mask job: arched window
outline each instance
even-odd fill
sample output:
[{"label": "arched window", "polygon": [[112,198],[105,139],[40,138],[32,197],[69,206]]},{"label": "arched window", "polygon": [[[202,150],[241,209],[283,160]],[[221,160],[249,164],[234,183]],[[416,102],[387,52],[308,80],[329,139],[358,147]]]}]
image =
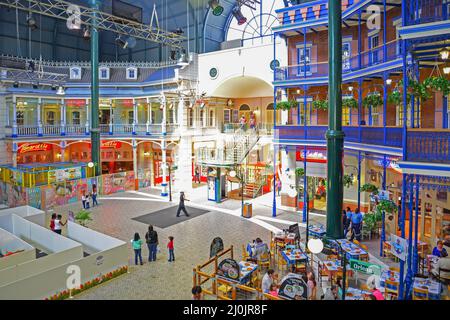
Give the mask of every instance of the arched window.
[{"label": "arched window", "polygon": [[242,104],[244,105],[241,105],[239,110],[242,111],[250,111],[250,107],[246,104]]},{"label": "arched window", "polygon": [[214,110],[212,109],[210,109],[209,114],[209,126],[212,127],[214,126]]},{"label": "arched window", "polygon": [[256,44],[271,43],[273,37],[272,28],[278,26],[279,24],[275,10],[285,7],[283,0],[272,0],[270,1],[264,0],[259,3],[255,3],[254,9],[244,5],[241,6],[240,11],[242,15],[239,20],[235,17],[231,15],[231,21],[226,36],[226,41],[241,39],[244,45],[251,45]]},{"label": "arched window", "polygon": [[269,103],[271,104],[267,105],[266,110],[274,110],[274,104],[273,103]]}]

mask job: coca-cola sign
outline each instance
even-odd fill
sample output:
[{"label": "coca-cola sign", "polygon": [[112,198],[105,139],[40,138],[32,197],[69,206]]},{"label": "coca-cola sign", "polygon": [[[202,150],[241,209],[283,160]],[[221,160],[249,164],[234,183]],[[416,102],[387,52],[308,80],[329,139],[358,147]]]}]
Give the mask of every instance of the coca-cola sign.
[{"label": "coca-cola sign", "polygon": [[119,141],[105,141],[101,143],[101,148],[109,148],[120,149],[121,147],[121,142]]}]

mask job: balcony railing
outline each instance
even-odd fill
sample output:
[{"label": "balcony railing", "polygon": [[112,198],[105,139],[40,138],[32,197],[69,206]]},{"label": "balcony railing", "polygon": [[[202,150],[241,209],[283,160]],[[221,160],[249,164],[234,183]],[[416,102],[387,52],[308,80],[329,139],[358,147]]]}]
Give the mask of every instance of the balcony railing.
[{"label": "balcony railing", "polygon": [[[342,62],[342,71],[344,75],[361,69],[378,65],[384,62],[395,60],[400,57],[400,41],[396,40],[385,44],[361,53],[362,54],[349,57],[343,57]],[[317,63],[310,63],[279,67],[275,71],[275,81],[296,80],[315,78],[324,78],[328,77],[328,62],[321,62]]]},{"label": "balcony railing", "polygon": [[[402,147],[402,127],[382,127],[360,126],[362,127],[354,126],[344,126],[343,130],[345,134],[345,141],[352,142],[375,145],[386,145],[392,147]],[[321,140],[325,141],[325,135],[327,130],[327,126],[307,126],[305,131],[305,126],[300,125],[300,126],[276,126],[275,138],[280,139],[294,139]]]},{"label": "balcony railing", "polygon": [[418,24],[435,22],[447,20],[449,19],[449,0],[416,0],[414,1],[406,1],[407,20],[406,23],[408,25],[413,25]]},{"label": "balcony railing", "polygon": [[[19,137],[39,136],[41,132],[43,136],[82,136],[91,134],[88,127],[87,129],[85,124],[79,125],[65,124],[67,125],[44,125],[40,127],[37,125],[18,125],[15,134]],[[149,135],[161,135],[163,131],[161,124],[135,124],[137,125],[129,124],[99,124],[99,127],[101,135],[136,135],[140,136]],[[176,124],[166,124],[166,131],[169,136],[177,133],[178,125]],[[7,126],[5,132],[5,136],[14,136],[14,130],[12,126]]]},{"label": "balcony railing", "polygon": [[407,161],[430,162],[450,163],[450,130],[426,129],[409,129],[407,135]]},{"label": "balcony railing", "polygon": [[[257,123],[256,125],[259,134],[267,135],[271,135],[273,132],[273,123]],[[222,125],[222,133],[231,133],[233,134],[242,129],[242,128],[241,124],[237,123],[226,123]],[[244,125],[244,131],[245,131],[250,129],[249,124]]]}]

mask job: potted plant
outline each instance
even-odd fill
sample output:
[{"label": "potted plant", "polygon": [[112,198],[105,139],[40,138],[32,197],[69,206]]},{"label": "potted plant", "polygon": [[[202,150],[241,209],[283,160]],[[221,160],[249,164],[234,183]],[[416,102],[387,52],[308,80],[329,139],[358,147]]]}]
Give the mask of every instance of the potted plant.
[{"label": "potted plant", "polygon": [[343,183],[346,188],[348,188],[353,185],[353,175],[348,175],[344,174],[343,179]]},{"label": "potted plant", "polygon": [[365,183],[367,184],[362,185],[360,189],[361,192],[369,192],[376,195],[377,193],[378,195],[378,187],[377,187],[374,185],[369,183]]},{"label": "potted plant", "polygon": [[383,99],[382,99],[380,94],[376,92],[377,93],[370,93],[363,99],[362,104],[364,107],[368,107],[370,106],[375,107],[384,105],[383,104]]},{"label": "potted plant", "polygon": [[357,109],[358,107],[358,103],[356,99],[352,97],[342,98],[342,106],[345,107],[352,109]]},{"label": "potted plant", "polygon": [[302,168],[296,168],[295,171],[295,175],[299,177],[299,176],[303,176],[304,174],[304,169]]},{"label": "potted plant", "polygon": [[427,89],[431,89],[436,92],[442,92],[444,96],[449,94],[450,90],[449,91],[450,81],[448,80],[442,76],[431,76],[433,77],[429,77],[424,80],[423,84]]},{"label": "potted plant", "polygon": [[320,110],[327,110],[328,108],[328,100],[324,100],[316,99],[318,100],[314,100],[312,104],[313,109]]},{"label": "potted plant", "polygon": [[282,101],[277,103],[276,105],[276,109],[278,110],[282,110],[286,111],[292,109],[290,108],[295,108],[297,105],[297,101],[293,100],[288,100],[290,101]]},{"label": "potted plant", "polygon": [[75,219],[79,224],[85,227],[88,221],[92,220],[91,215],[90,217],[91,213],[89,211],[82,209],[76,214]]}]

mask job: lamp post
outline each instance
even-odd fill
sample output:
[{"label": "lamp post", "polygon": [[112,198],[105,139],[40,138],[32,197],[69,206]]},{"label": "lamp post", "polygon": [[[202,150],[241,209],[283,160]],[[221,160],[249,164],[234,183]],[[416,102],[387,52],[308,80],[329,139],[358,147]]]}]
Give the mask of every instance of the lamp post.
[{"label": "lamp post", "polygon": [[169,181],[169,201],[172,202],[172,184],[171,169],[171,165],[169,164],[167,164],[168,169]]}]

